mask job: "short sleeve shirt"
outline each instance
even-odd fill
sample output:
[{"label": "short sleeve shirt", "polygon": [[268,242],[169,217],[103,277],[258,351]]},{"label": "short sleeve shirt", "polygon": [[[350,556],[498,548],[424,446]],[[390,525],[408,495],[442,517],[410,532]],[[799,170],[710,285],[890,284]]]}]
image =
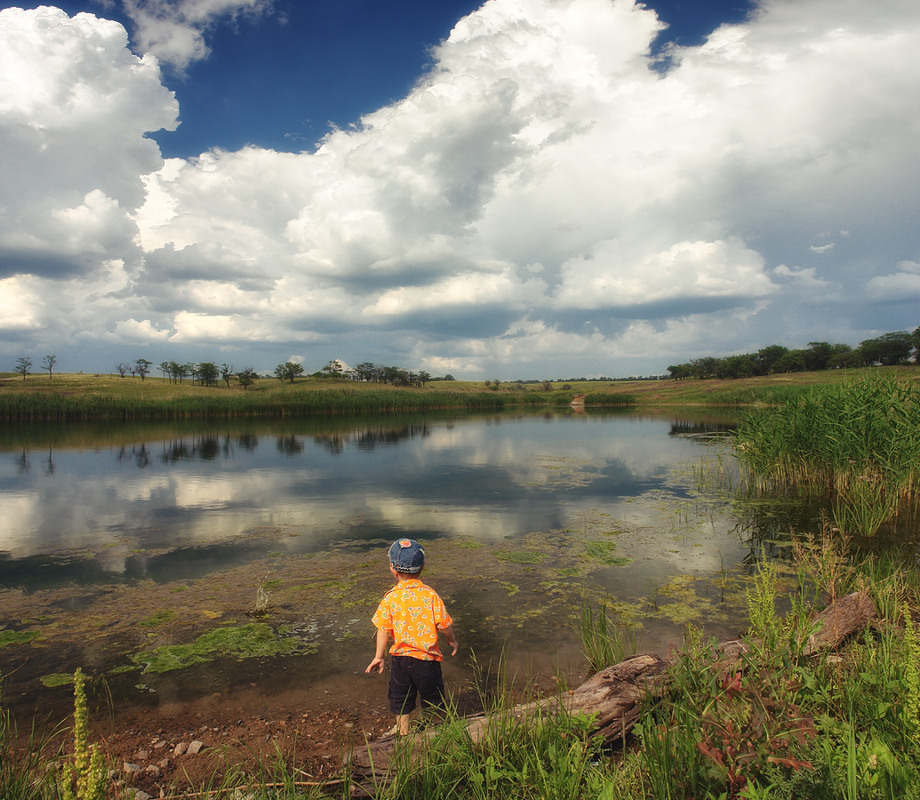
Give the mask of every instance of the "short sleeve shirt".
[{"label": "short sleeve shirt", "polygon": [[386,594],[371,619],[376,628],[390,632],[394,642],[389,651],[391,655],[406,655],[420,660],[439,661],[443,658],[437,642],[438,630],[442,630],[452,625],[452,621],[442,600],[436,592],[416,578],[401,581]]}]

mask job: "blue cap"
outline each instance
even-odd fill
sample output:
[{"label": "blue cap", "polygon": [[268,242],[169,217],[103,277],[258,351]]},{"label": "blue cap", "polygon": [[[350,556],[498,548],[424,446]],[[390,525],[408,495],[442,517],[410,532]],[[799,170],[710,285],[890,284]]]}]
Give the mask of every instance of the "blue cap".
[{"label": "blue cap", "polygon": [[418,542],[412,539],[400,539],[393,543],[389,550],[389,560],[395,570],[401,573],[415,574],[421,571],[425,562],[425,552]]}]

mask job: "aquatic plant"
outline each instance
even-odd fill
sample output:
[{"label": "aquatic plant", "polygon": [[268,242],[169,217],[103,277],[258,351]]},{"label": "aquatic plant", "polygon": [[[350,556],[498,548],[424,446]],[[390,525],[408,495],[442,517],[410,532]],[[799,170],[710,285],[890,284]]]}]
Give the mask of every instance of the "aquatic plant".
[{"label": "aquatic plant", "polygon": [[800,398],[777,407],[744,414],[734,437],[735,451],[752,479],[829,497],[833,503],[834,522],[841,530],[870,537],[904,505],[916,499],[920,488],[920,386],[887,378],[865,378],[841,384],[816,387]]}]

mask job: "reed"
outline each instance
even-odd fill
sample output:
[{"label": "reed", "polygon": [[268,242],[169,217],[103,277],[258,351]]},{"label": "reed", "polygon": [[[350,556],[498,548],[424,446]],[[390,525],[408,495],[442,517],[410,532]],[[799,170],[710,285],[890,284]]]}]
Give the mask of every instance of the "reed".
[{"label": "reed", "polygon": [[827,496],[831,500],[836,525],[843,531],[870,536],[916,497],[920,488],[920,389],[916,383],[886,378],[865,378],[841,384],[819,387],[790,402],[769,409],[744,413],[734,438],[735,453],[755,478],[764,478],[780,486]]},{"label": "reed", "polygon": [[74,420],[147,420],[162,419],[259,417],[290,418],[309,416],[449,409],[491,410],[505,407],[509,401],[508,396],[486,392],[455,392],[382,388],[371,390],[347,387],[314,388],[301,390],[225,391],[189,387],[190,391],[183,393],[153,392],[141,395],[98,392],[82,392],[78,394],[62,394],[50,391],[14,392],[6,391],[0,394],[0,420],[17,423]]}]

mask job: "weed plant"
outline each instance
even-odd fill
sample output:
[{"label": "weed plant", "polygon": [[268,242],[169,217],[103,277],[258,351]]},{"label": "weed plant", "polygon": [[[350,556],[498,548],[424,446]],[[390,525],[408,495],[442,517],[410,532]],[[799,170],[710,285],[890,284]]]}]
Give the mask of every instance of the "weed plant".
[{"label": "weed plant", "polygon": [[734,439],[735,451],[754,479],[831,498],[834,522],[841,531],[867,536],[872,535],[904,506],[917,499],[920,488],[920,386],[890,378],[865,378],[840,384],[817,387],[796,400],[768,409],[744,414]]}]

